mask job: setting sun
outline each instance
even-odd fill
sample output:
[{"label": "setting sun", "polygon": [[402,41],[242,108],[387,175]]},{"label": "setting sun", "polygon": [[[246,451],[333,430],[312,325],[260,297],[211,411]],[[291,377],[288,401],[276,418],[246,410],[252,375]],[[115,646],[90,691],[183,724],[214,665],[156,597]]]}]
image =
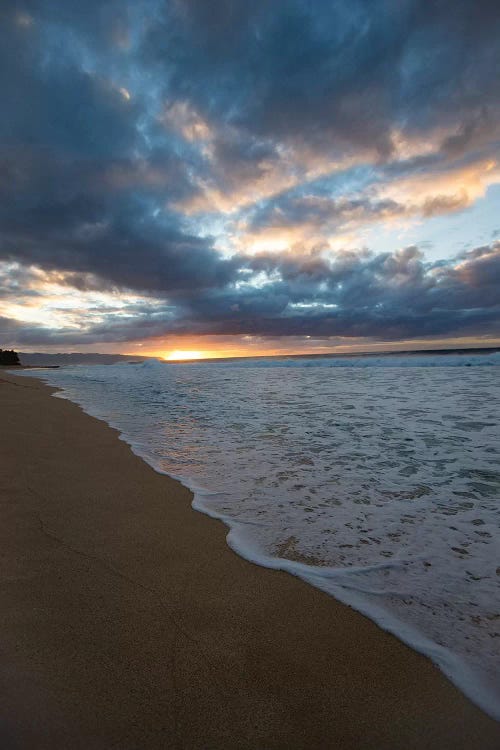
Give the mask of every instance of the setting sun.
[{"label": "setting sun", "polygon": [[199,351],[174,350],[164,357],[167,360],[185,360],[200,359],[205,356],[203,352]]}]

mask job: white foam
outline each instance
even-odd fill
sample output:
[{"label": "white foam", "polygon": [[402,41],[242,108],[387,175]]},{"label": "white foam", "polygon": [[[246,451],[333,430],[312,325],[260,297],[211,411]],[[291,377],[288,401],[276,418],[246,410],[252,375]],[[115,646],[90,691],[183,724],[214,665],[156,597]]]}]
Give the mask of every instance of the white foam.
[{"label": "white foam", "polygon": [[494,717],[500,720],[500,578],[497,573],[499,562],[500,456],[498,355],[415,356],[341,360],[251,360],[211,364],[71,367],[46,372],[47,381],[64,389],[63,394],[118,429],[134,450],[158,470],[180,479],[195,492],[194,507],[229,525],[228,544],[241,555],[261,565],[287,570],[351,605],[435,661],[468,696]]}]

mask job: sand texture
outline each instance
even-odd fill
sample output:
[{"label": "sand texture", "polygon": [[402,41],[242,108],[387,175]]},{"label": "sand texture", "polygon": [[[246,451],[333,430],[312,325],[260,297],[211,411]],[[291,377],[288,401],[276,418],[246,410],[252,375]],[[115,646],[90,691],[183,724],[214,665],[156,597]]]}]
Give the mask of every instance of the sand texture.
[{"label": "sand texture", "polygon": [[263,748],[402,749],[417,748],[499,750],[500,725],[488,718],[447,681],[431,663],[357,613],[289,575],[260,568],[241,559],[225,545],[225,526],[190,509],[191,493],[175,481],[158,474],[132,453],[116,432],[67,401],[50,397],[51,389],[36,381],[0,372],[0,557],[0,748],[38,750]]}]

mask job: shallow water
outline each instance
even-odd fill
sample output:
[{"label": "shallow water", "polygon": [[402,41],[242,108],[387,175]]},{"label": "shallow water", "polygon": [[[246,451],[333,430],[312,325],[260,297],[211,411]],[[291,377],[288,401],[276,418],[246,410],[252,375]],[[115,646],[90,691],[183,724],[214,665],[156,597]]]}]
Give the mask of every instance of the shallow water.
[{"label": "shallow water", "polygon": [[127,442],[157,469],[181,479],[195,491],[195,507],[224,520],[232,528],[227,541],[237,551],[260,564],[287,569],[359,609],[433,659],[474,701],[500,720],[500,356],[449,357],[414,357],[294,360],[252,360],[217,363],[74,366],[43,372],[45,380],[63,389],[63,395],[119,429]]}]

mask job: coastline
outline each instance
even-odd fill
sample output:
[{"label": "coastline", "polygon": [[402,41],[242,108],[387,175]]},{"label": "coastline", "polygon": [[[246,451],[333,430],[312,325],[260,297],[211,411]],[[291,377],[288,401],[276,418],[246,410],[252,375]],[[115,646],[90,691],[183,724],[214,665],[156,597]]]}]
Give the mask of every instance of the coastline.
[{"label": "coastline", "polygon": [[497,748],[500,744],[500,726],[468,701],[430,662],[354,610],[292,576],[253,565],[234,554],[226,544],[223,524],[191,509],[192,493],[175,480],[158,473],[133,453],[113,428],[88,415],[69,400],[49,398],[55,390],[33,378],[26,379],[1,371],[0,396],[4,428],[0,436],[3,466],[1,478],[3,563],[0,638],[2,669],[0,689],[4,710],[0,728],[3,748],[121,747],[244,748]]}]

